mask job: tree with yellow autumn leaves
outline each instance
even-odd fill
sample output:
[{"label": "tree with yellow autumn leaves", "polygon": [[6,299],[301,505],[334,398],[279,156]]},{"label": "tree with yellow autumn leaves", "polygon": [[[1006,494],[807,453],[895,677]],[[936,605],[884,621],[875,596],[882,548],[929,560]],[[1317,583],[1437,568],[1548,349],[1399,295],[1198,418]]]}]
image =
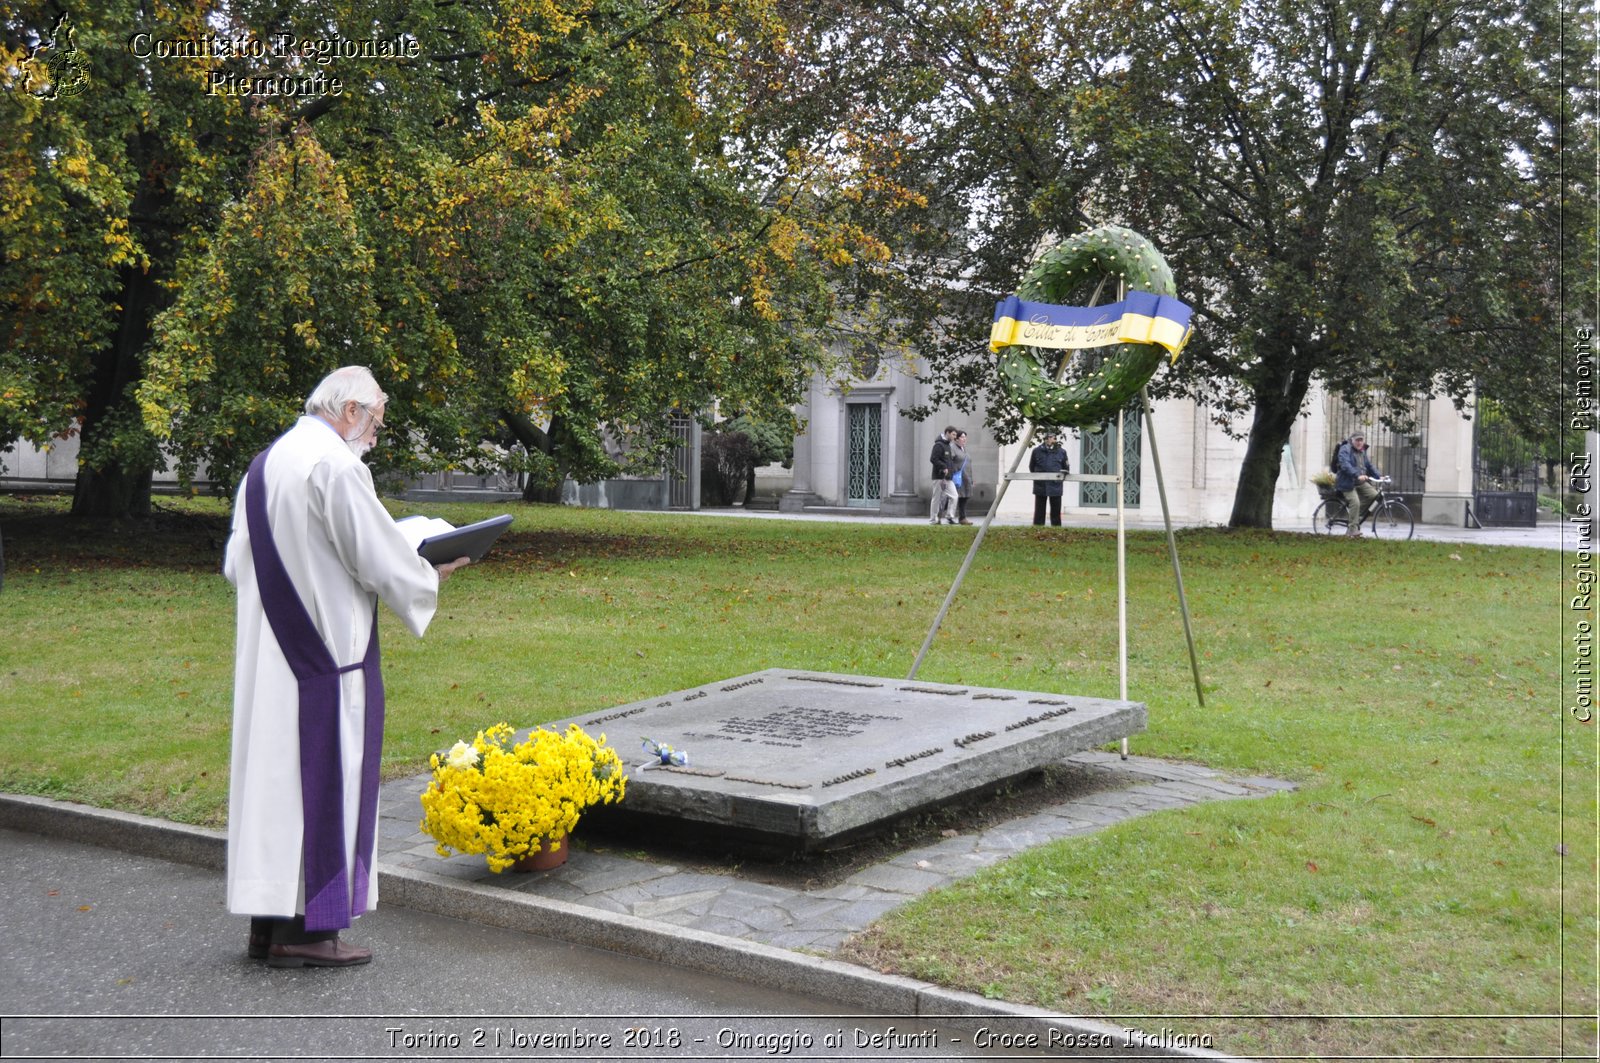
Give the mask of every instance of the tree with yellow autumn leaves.
[{"label": "tree with yellow autumn leaves", "polygon": [[[704,412],[716,402],[782,419],[813,370],[835,356],[833,325],[854,273],[881,267],[888,249],[857,216],[908,201],[862,195],[893,180],[872,157],[839,151],[834,129],[812,129],[774,155],[771,138],[752,136],[763,69],[784,47],[785,28],[765,2],[505,2],[490,4],[187,5],[109,3],[74,18],[89,85],[69,100],[8,91],[0,102],[0,241],[0,437],[43,443],[60,433],[81,432],[83,461],[75,510],[88,514],[139,513],[163,448],[185,469],[231,484],[251,455],[287,425],[309,387],[334,365],[369,363],[391,396],[382,462],[395,469],[520,465],[537,488],[616,471],[603,435],[626,436],[633,461],[657,463],[667,414]],[[6,68],[15,73],[48,42],[56,5],[0,5]],[[340,81],[338,95],[242,95],[216,86],[303,84],[316,75]]]}]

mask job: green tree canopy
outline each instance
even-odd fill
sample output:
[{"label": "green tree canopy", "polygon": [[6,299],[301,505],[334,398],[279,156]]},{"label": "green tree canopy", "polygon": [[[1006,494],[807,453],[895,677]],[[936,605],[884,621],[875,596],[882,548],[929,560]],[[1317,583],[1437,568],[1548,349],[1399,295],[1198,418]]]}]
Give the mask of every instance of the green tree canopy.
[{"label": "green tree canopy", "polygon": [[[199,38],[209,33],[205,9],[170,5],[151,15],[139,3],[110,1],[70,13],[68,42],[57,4],[0,4],[0,400],[0,447],[20,437],[41,446],[58,437],[80,432],[82,464],[75,509],[125,512],[147,507],[149,475],[158,457],[132,403],[131,389],[140,380],[151,316],[165,301],[178,251],[204,236],[243,170],[253,132],[238,98],[206,95],[191,66],[171,66],[157,78],[128,51],[128,35],[138,27],[168,38]],[[55,92],[47,73],[49,52],[71,47],[87,81],[70,94]]]},{"label": "green tree canopy", "polygon": [[815,16],[819,36],[832,44],[814,56],[838,98],[859,109],[858,129],[907,133],[905,181],[928,197],[922,227],[904,226],[896,272],[885,292],[929,363],[931,405],[969,406],[986,390],[1001,434],[1016,431],[1017,415],[1005,407],[983,339],[994,300],[1010,293],[1038,248],[1093,224],[1115,221],[1150,235],[1172,265],[1182,296],[1196,308],[1197,336],[1173,372],[1157,375],[1152,391],[1197,397],[1220,422],[1249,440],[1231,523],[1268,527],[1282,448],[1315,380],[1358,405],[1375,389],[1403,401],[1420,392],[1465,397],[1476,381],[1531,420],[1555,408],[1560,287],[1592,292],[1576,221],[1593,190],[1592,118],[1593,22],[1548,0],[1225,0],[1162,0],[1154,5],[1112,0],[863,4],[837,0]]},{"label": "green tree canopy", "polygon": [[[763,105],[746,75],[754,56],[780,50],[783,28],[763,0],[707,7],[668,0],[409,5],[356,1],[313,7],[249,1],[190,9],[166,22],[136,3],[105,5],[76,35],[91,68],[88,89],[67,99],[7,94],[0,129],[7,156],[0,428],[39,443],[64,430],[84,433],[83,511],[127,509],[166,443],[187,471],[203,463],[224,484],[290,419],[310,384],[333,366],[367,361],[392,397],[381,461],[398,468],[516,462],[547,488],[567,474],[590,480],[618,467],[603,438],[627,438],[633,461],[653,464],[667,413],[706,409],[715,399],[782,417],[814,367],[827,361],[834,304],[850,275],[881,264],[885,248],[835,209],[874,177],[871,159],[820,172],[798,150],[753,167],[748,125]],[[19,62],[47,40],[53,5],[3,8],[6,54]],[[268,54],[137,55],[127,42],[137,32],[158,40],[265,41]],[[339,79],[341,92],[295,96],[210,94],[209,87],[313,76]],[[281,33],[303,41],[394,41],[394,51],[369,57],[272,52]],[[115,498],[95,489],[108,476],[124,485]]]}]

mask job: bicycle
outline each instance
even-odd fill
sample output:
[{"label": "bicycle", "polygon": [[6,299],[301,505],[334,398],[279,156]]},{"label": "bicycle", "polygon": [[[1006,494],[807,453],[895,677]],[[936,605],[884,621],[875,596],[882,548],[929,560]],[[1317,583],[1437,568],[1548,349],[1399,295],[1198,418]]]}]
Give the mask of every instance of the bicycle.
[{"label": "bicycle", "polygon": [[[1370,528],[1375,537],[1409,540],[1413,537],[1415,528],[1414,516],[1408,506],[1397,497],[1386,493],[1385,486],[1393,483],[1390,477],[1367,481],[1378,487],[1379,495],[1373,502],[1361,525]],[[1314,530],[1323,534],[1345,534],[1348,527],[1348,506],[1343,496],[1329,489],[1324,501],[1318,506],[1312,517]]]}]

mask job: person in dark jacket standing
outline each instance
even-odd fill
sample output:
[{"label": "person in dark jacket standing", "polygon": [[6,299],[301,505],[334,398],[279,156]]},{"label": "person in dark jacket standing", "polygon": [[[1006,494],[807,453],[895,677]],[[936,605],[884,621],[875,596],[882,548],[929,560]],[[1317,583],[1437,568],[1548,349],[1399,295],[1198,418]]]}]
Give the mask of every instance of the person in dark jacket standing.
[{"label": "person in dark jacket standing", "polygon": [[955,469],[952,451],[952,442],[957,432],[955,426],[947,426],[934,443],[930,456],[933,484],[933,492],[930,505],[930,524],[938,524],[945,520],[951,524],[957,523],[954,516],[958,499],[957,491],[952,479]]},{"label": "person in dark jacket standing", "polygon": [[[1070,472],[1070,463],[1066,451],[1060,442],[1058,432],[1046,431],[1043,443],[1032,451],[1029,464],[1029,472],[1064,473]],[[1034,502],[1033,524],[1041,527],[1044,523],[1047,504],[1049,508],[1051,524],[1059,527],[1061,523],[1061,512],[1064,483],[1059,480],[1035,480],[1033,484]]]}]

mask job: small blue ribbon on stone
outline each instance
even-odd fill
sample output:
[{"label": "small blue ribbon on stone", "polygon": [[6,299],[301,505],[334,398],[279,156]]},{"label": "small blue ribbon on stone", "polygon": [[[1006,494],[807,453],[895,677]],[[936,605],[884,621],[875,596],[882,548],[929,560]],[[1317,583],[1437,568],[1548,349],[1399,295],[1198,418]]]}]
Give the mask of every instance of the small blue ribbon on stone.
[{"label": "small blue ribbon on stone", "polygon": [[643,749],[657,759],[660,766],[674,766],[683,767],[688,765],[689,757],[686,751],[676,750],[671,746],[645,737],[643,741]]}]

